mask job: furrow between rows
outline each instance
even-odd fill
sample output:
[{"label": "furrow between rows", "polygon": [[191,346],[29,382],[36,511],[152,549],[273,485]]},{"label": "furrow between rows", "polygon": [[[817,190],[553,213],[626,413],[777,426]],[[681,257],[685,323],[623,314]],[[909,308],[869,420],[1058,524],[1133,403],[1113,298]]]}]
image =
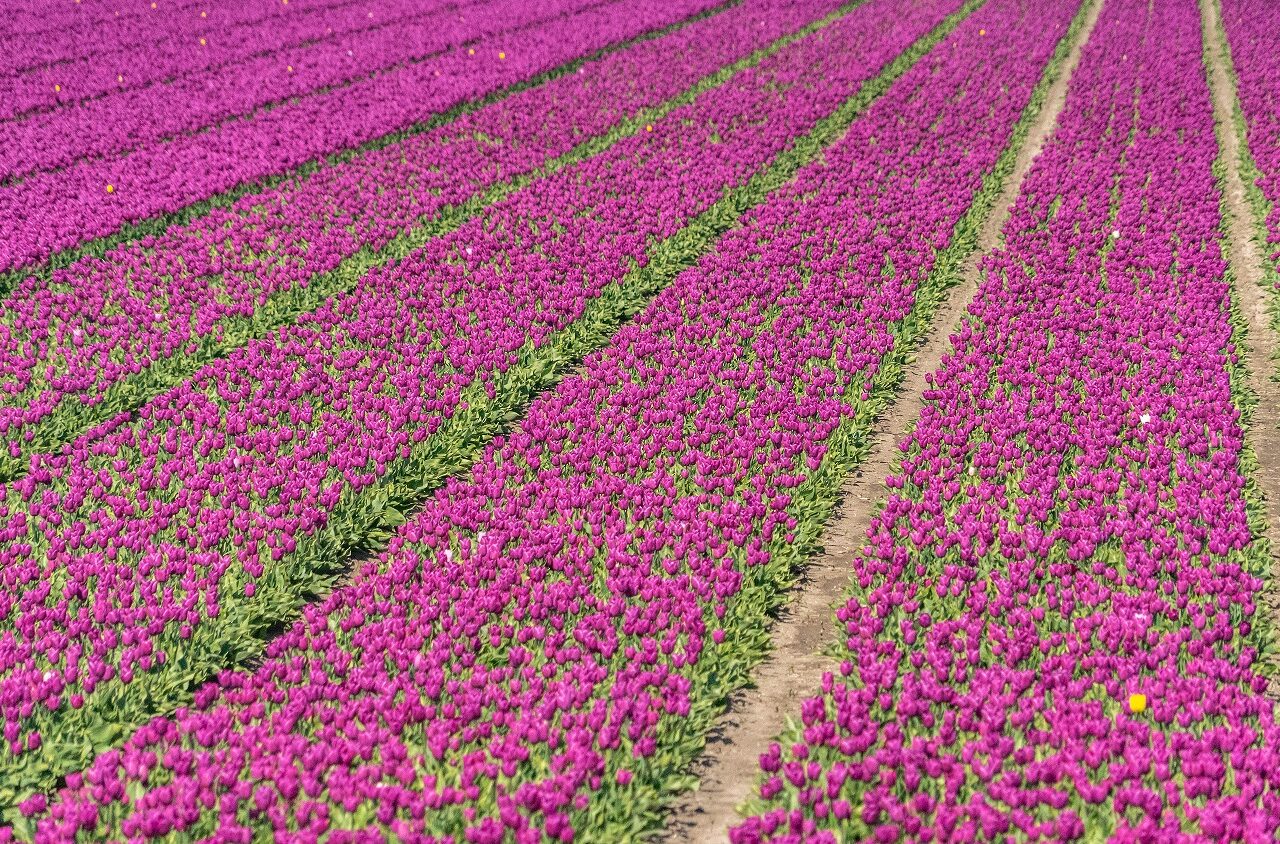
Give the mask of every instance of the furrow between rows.
[{"label": "furrow between rows", "polygon": [[733,84],[711,90],[598,155],[534,182],[445,236],[375,272],[375,280],[266,339],[254,341],[147,405],[137,418],[43,461],[28,476],[8,487],[0,549],[0,635],[13,646],[0,653],[0,702],[7,744],[0,752],[0,795],[13,802],[51,785],[155,716],[190,700],[194,685],[261,652],[263,637],[295,616],[304,601],[326,590],[352,553],[384,543],[408,509],[461,468],[536,395],[614,331],[738,220],[813,158],[977,4],[946,16],[954,1],[890,12],[888,0],[874,0],[738,74]]},{"label": "furrow between rows", "polygon": [[[324,836],[343,830],[407,840],[633,840],[656,828],[662,803],[689,782],[682,772],[697,752],[726,692],[743,683],[766,638],[761,624],[813,542],[814,514],[841,473],[823,458],[828,448],[848,455],[893,392],[906,352],[925,327],[973,238],[970,207],[990,207],[1008,165],[1004,149],[1072,15],[1058,4],[992,0],[972,13],[954,15],[913,52],[951,33],[913,67],[910,54],[877,82],[888,89],[860,120],[856,102],[845,105],[800,144],[775,183],[723,222],[716,250],[674,278],[636,320],[533,406],[519,428],[489,445],[469,476],[447,482],[400,531],[389,552],[369,561],[269,647],[261,669],[227,674],[198,693],[194,707],[144,727],[122,747],[104,753],[48,805],[43,797],[25,803],[40,841],[99,835]],[[861,53],[834,41],[821,46],[836,62]],[[870,3],[868,16],[890,9]]]}]

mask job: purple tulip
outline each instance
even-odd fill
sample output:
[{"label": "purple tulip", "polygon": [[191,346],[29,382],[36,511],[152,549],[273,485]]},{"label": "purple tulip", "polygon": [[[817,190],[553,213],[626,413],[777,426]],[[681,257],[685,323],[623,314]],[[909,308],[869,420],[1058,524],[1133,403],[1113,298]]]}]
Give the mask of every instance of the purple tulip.
[{"label": "purple tulip", "polygon": [[[260,668],[225,672],[171,718],[156,718],[99,758],[37,814],[37,839],[55,841],[74,835],[342,838],[343,828],[414,841],[570,840],[624,814],[656,811],[657,790],[705,735],[708,707],[741,678],[760,626],[814,506],[806,483],[837,437],[864,430],[874,405],[858,396],[905,353],[898,347],[920,292],[944,283],[930,272],[1004,147],[1073,11],[1056,3],[991,0],[901,78],[816,161],[749,214],[572,375],[534,402],[520,426],[491,443],[468,476],[448,481],[398,533],[387,552],[367,562],[270,645]],[[257,346],[240,364],[275,381],[261,391],[220,371],[189,404],[281,419],[279,425],[252,421],[233,448],[252,457],[239,473],[230,471],[229,445],[209,451],[221,474],[191,480],[227,502],[228,532],[285,536],[264,494],[351,450],[348,483],[366,483],[383,448],[391,455],[406,392],[430,401],[464,380],[428,381],[396,353],[401,320],[436,320],[424,335],[454,356],[453,371],[484,380],[503,345],[565,323],[636,246],[620,234],[652,224],[659,235],[823,115],[950,9],[873,2],[580,169],[530,187],[540,205],[505,204],[429,253],[379,273],[374,295],[337,300],[289,358]],[[573,284],[548,282],[533,256],[498,239],[528,218],[505,209],[566,208],[607,174],[633,181],[602,187],[601,245],[566,253],[594,264]],[[68,457],[21,484],[31,500],[121,456]],[[86,443],[86,453],[124,436],[156,444],[155,470],[178,459],[163,450],[164,426],[143,420]],[[347,419],[339,401],[362,412],[312,452],[308,418]],[[778,781],[809,783],[822,773],[821,758],[795,760],[790,749]],[[826,841],[815,819],[798,810],[784,818],[788,828]],[[235,615],[245,606],[235,591],[204,589]],[[553,257],[576,241],[545,237],[537,254]],[[466,281],[513,263],[507,284]],[[593,234],[593,221],[562,212],[550,218]],[[179,453],[198,453],[201,439],[174,434]],[[864,808],[841,802],[827,817],[856,817]],[[942,629],[944,614],[930,611],[925,636]],[[709,124],[720,136],[715,156],[704,149]],[[154,555],[156,568],[176,565],[173,552]],[[240,429],[221,415],[208,431]],[[264,503],[255,510],[235,502],[252,494]],[[223,583],[242,577],[230,562]]]},{"label": "purple tulip", "polygon": [[[95,237],[111,234],[123,225],[178,210],[240,185],[288,170],[313,159],[408,128],[468,100],[472,100],[604,47],[687,17],[712,4],[707,0],[628,3],[626,15],[610,4],[587,4],[580,0],[542,0],[536,3],[512,2],[462,21],[440,20],[403,42],[396,27],[309,46],[298,52],[298,65],[274,55],[250,60],[239,79],[240,67],[154,88],[120,92],[10,123],[16,159],[7,169],[22,180],[0,185],[0,219],[6,220],[6,238],[0,241],[0,269],[19,268]],[[336,51],[338,57],[321,68],[307,57]],[[355,56],[355,41],[365,41],[369,55]],[[17,137],[28,124],[37,135],[24,141]],[[64,136],[61,123],[80,120]],[[123,111],[109,111],[118,99]],[[226,113],[222,104],[238,104]]]},{"label": "purple tulip", "polygon": [[828,12],[834,0],[780,6],[780,0],[754,0],[663,37],[585,64],[582,71],[524,91],[428,132],[250,196],[151,238],[114,248],[103,258],[87,257],[45,280],[32,275],[0,303],[0,331],[11,328],[0,355],[0,427],[11,454],[25,467],[27,458],[120,411],[112,392],[131,397],[131,385],[148,385],[157,363],[185,365],[188,373],[223,348],[223,337],[255,332],[254,316],[322,284],[359,250],[380,250],[406,231],[431,225],[445,210],[475,199],[496,182],[524,175],[589,138],[602,135],[627,116],[677,95],[702,77]]},{"label": "purple tulip", "polygon": [[[950,354],[931,379],[925,406],[862,554],[853,560],[853,591],[839,615],[849,656],[802,710],[802,726],[763,759],[759,801],[732,837],[736,843],[817,841],[820,832],[898,840],[1272,840],[1280,829],[1276,720],[1259,654],[1266,640],[1255,620],[1268,556],[1251,541],[1240,412],[1230,384],[1239,371],[1222,250],[1213,113],[1204,71],[1198,4],[1107,0],[1075,74],[1055,134],[1032,167],[1005,231],[1005,246],[982,260],[983,282]],[[807,759],[801,782],[776,775]],[[860,810],[836,813],[836,800]]]}]

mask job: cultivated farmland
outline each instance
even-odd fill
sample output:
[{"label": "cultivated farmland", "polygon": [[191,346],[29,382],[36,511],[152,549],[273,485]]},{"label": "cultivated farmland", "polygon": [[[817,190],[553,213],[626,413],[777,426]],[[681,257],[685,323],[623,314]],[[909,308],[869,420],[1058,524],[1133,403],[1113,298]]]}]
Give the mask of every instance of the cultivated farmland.
[{"label": "cultivated farmland", "polygon": [[0,21],[0,841],[442,842],[1273,841],[1280,833],[1280,544],[1280,9],[1265,0],[952,0],[37,0]]}]

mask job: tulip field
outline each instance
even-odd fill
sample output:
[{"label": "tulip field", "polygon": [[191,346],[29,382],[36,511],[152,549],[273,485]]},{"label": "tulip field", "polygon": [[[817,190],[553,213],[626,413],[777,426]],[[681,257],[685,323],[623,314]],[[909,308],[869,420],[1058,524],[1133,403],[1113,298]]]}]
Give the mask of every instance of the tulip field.
[{"label": "tulip field", "polygon": [[[1280,834],[1280,571],[1267,531],[1280,528],[1280,467],[1265,459],[1280,440],[1280,306],[1280,6],[1261,0],[35,0],[0,21],[0,842],[445,842],[1274,841]],[[802,599],[818,602],[817,647],[788,645]],[[876,490],[863,508],[850,506],[850,483],[865,476]],[[822,558],[838,568],[838,590],[808,576]]]}]

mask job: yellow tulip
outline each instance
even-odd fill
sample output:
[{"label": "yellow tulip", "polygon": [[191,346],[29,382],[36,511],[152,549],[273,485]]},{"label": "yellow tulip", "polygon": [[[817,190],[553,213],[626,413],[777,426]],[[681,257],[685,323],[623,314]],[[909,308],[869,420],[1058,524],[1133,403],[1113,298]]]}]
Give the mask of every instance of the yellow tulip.
[{"label": "yellow tulip", "polygon": [[1141,693],[1134,693],[1129,696],[1129,705],[1130,711],[1136,714],[1141,713],[1147,708],[1147,699],[1145,695]]}]

